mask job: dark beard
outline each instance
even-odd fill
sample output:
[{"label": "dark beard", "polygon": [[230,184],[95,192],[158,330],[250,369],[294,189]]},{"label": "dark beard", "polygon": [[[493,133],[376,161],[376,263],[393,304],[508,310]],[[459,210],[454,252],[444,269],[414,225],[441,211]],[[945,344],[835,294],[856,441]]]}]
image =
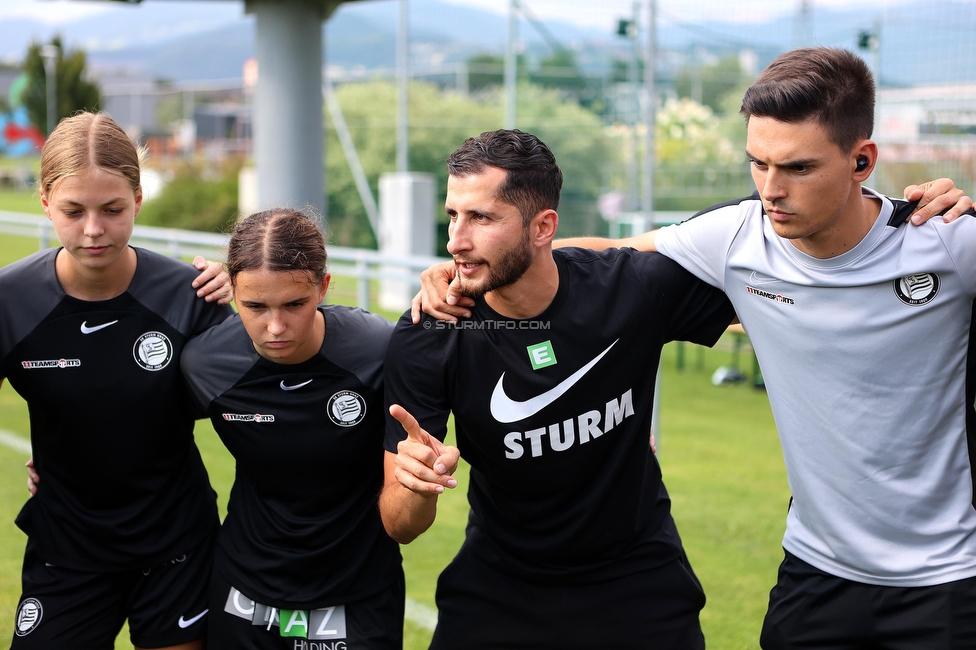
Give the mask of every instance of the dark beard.
[{"label": "dark beard", "polygon": [[488,292],[514,284],[522,277],[531,265],[532,261],[532,249],[529,239],[529,228],[524,228],[523,237],[517,246],[510,250],[496,263],[490,266],[487,278],[480,285],[472,287],[466,287],[463,281],[461,287],[463,295],[476,299],[482,298]]}]

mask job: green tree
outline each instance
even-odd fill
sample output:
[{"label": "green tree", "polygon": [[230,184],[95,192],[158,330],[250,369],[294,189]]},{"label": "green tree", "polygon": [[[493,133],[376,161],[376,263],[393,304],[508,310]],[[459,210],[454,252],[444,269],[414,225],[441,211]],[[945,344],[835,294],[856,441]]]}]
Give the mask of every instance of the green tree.
[{"label": "green tree", "polygon": [[[0,62],[0,72],[13,76],[15,79],[20,73],[20,68],[12,65]],[[7,113],[11,111],[12,107],[9,101],[9,97],[6,95],[0,95],[0,113]]]},{"label": "green tree", "polygon": [[[607,135],[598,117],[571,101],[565,100],[558,91],[521,83],[518,90],[518,127],[538,135],[552,148],[564,173],[563,200],[559,208],[561,235],[596,233],[600,226],[595,206],[612,153]],[[456,93],[442,92],[432,84],[413,82],[410,87],[410,171],[433,173],[437,179],[440,203],[446,194],[445,162],[448,155],[467,138],[502,125],[501,89],[487,90],[477,98],[466,98]],[[347,84],[337,88],[336,93],[373,194],[377,197],[380,174],[395,171],[395,122],[396,90],[393,84],[378,81],[359,84]],[[342,149],[330,120],[327,126],[327,169],[329,230],[333,242],[340,245],[374,247],[376,243]],[[437,251],[443,255],[446,244],[446,217],[438,211],[441,224]]]},{"label": "green tree", "polygon": [[578,90],[586,86],[587,82],[580,72],[576,59],[576,53],[570,50],[561,50],[548,56],[541,61],[537,71],[530,73],[529,80],[534,84],[549,88],[573,89]]},{"label": "green tree", "polygon": [[741,90],[736,101],[730,92],[721,100],[727,111],[726,115],[716,115],[711,109],[688,98],[668,100],[656,113],[656,143],[655,204],[658,210],[699,210],[715,203],[750,194],[753,187],[744,155],[745,125],[741,117],[735,112],[741,102]]},{"label": "green tree", "polygon": [[158,97],[156,108],[156,120],[157,126],[167,128],[173,123],[184,119],[184,93],[172,91]]},{"label": "green tree", "polygon": [[[501,116],[500,104],[495,106],[464,97],[455,93],[443,93],[433,84],[414,82],[410,84],[410,103],[409,164],[411,171],[436,174],[441,200],[446,190],[446,174],[444,164],[448,155],[467,137],[498,126]],[[393,84],[377,81],[344,85],[336,89],[336,94],[374,197],[378,197],[379,177],[384,173],[395,171],[396,119],[396,89]],[[376,247],[376,242],[331,118],[327,123],[326,150],[329,230],[332,242],[347,246]],[[446,232],[442,227],[440,239],[445,242]]]},{"label": "green tree", "polygon": [[714,63],[701,66],[694,64],[685,65],[678,72],[675,81],[675,89],[679,97],[684,98],[689,97],[710,108],[717,113],[722,113],[724,108],[722,98],[730,92],[740,87],[745,76],[737,56],[730,55]]},{"label": "green tree", "polygon": [[567,98],[575,101],[581,106],[597,114],[602,114],[606,107],[603,98],[603,78],[584,76],[579,67],[576,51],[564,49],[553,53],[541,60],[538,69],[529,73],[528,78],[531,83],[542,87],[557,89]]},{"label": "green tree", "polygon": [[[611,63],[610,80],[617,83],[622,82],[628,82],[630,79],[630,72],[631,60],[628,58],[623,58],[615,57]],[[637,67],[638,69],[637,80],[643,80],[645,66],[643,58],[639,58]]]},{"label": "green tree", "polygon": [[502,85],[504,80],[504,61],[502,57],[489,54],[478,54],[469,58],[466,63],[468,70],[468,87],[471,92],[479,92],[489,87]]},{"label": "green tree", "polygon": [[[503,57],[484,53],[472,56],[466,62],[468,69],[468,87],[471,93],[477,93],[491,88],[504,86],[504,72],[505,62]],[[516,58],[517,77],[522,80],[528,75],[526,59],[520,53]]]},{"label": "green tree", "polygon": [[564,179],[558,212],[560,217],[559,237],[601,234],[605,233],[605,223],[600,219],[596,204],[597,198],[612,182],[612,170],[622,154],[599,116],[573,101],[567,101],[560,91],[523,83],[519,86],[518,105],[518,128],[535,134],[550,147],[563,173]]},{"label": "green tree", "polygon": [[742,160],[741,151],[736,151],[733,144],[722,132],[722,124],[710,108],[687,98],[678,100],[670,99],[656,112],[656,158],[664,163],[675,162],[685,164],[718,163],[732,163]]},{"label": "green tree", "polygon": [[144,203],[137,220],[138,224],[183,229],[218,232],[226,232],[237,217],[240,162],[231,158],[220,169],[207,171],[197,164],[186,164],[177,169],[173,178],[164,187],[159,197]]},{"label": "green tree", "polygon": [[753,81],[743,77],[739,85],[717,99],[720,109],[716,112],[719,122],[719,128],[722,136],[732,143],[733,148],[742,159],[744,159],[747,129],[745,119],[739,112],[744,94]]},{"label": "green tree", "polygon": [[[64,51],[61,36],[55,36],[51,43],[59,49],[56,64],[56,122],[81,110],[97,110],[100,100],[99,88],[94,82],[85,78],[86,56],[83,50]],[[45,65],[41,53],[42,44],[33,43],[29,46],[23,67],[29,81],[23,95],[23,102],[27,109],[31,122],[43,133],[47,133],[47,101]]]}]

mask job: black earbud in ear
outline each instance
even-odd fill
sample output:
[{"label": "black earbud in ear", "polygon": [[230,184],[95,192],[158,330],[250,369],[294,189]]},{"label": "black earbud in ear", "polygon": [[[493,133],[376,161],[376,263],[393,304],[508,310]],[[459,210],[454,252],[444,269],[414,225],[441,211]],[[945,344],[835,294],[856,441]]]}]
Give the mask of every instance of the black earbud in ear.
[{"label": "black earbud in ear", "polygon": [[856,161],[856,171],[861,172],[867,169],[869,165],[869,162],[868,158],[864,156],[859,156]]}]

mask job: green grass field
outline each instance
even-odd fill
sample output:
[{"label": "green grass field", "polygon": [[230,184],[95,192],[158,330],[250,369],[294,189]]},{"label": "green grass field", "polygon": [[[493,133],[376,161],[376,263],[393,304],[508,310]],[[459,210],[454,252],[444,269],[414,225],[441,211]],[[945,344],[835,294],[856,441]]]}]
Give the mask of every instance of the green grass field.
[{"label": "green grass field", "polygon": [[[782,556],[781,540],[789,494],[779,444],[765,394],[746,385],[713,387],[708,379],[716,367],[730,363],[730,345],[724,341],[715,349],[702,352],[702,367],[697,366],[698,352],[691,352],[686,372],[676,370],[676,345],[667,346],[662,363],[662,407],[659,457],[673,504],[673,512],[690,558],[704,586],[709,601],[701,617],[709,649],[718,650],[756,649],[767,596]],[[408,597],[433,609],[436,577],[460,547],[466,518],[466,469],[459,470],[460,488],[441,497],[438,518],[431,530],[403,550]],[[26,497],[25,455],[0,444],[0,642],[11,637],[15,606],[20,591],[19,572],[25,538],[12,522]],[[224,509],[233,477],[234,463],[207,422],[199,422],[196,429],[197,441]],[[27,410],[23,402],[6,383],[0,391],[0,428],[28,438]],[[36,250],[37,241],[0,235],[0,266]],[[418,650],[428,647],[431,631],[408,620],[405,625],[405,649]],[[115,648],[129,650],[127,631],[123,630]],[[346,298],[342,279],[338,279],[336,301]],[[0,210],[11,208],[0,198]]]},{"label": "green grass field", "polygon": [[6,211],[43,214],[38,195],[32,191],[13,190],[4,188],[0,188],[0,211]]}]

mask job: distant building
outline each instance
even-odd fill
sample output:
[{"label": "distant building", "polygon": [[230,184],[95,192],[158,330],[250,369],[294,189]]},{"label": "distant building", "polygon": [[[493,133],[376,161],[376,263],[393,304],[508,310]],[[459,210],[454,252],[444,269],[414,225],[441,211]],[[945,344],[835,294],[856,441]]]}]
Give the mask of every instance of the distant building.
[{"label": "distant building", "polygon": [[101,110],[110,114],[117,123],[132,137],[136,139],[141,138],[144,134],[158,132],[157,119],[158,83],[147,75],[117,71],[113,73],[104,73],[99,75],[98,81],[101,97]]},{"label": "distant building", "polygon": [[890,192],[897,191],[906,184],[916,182],[924,178],[949,177],[968,193],[976,194],[976,84],[970,83],[880,90],[878,94],[877,119],[874,138],[881,146],[880,169],[882,176],[875,186]]},{"label": "distant building", "polygon": [[246,102],[241,80],[170,82],[154,79],[149,76],[124,70],[112,70],[99,72],[99,82],[102,96],[101,109],[111,115],[132,138],[146,144],[154,157],[188,156],[201,151],[208,159],[220,159],[225,156],[249,151],[251,147],[251,106]]},{"label": "distant building", "polygon": [[201,105],[194,112],[194,119],[197,139],[211,140],[216,139],[230,139],[251,138],[249,108],[243,104],[227,102]]},{"label": "distant building", "polygon": [[976,84],[955,84],[880,90],[878,94],[878,114],[875,138],[882,147],[886,159],[925,161],[946,157],[976,159]]}]

